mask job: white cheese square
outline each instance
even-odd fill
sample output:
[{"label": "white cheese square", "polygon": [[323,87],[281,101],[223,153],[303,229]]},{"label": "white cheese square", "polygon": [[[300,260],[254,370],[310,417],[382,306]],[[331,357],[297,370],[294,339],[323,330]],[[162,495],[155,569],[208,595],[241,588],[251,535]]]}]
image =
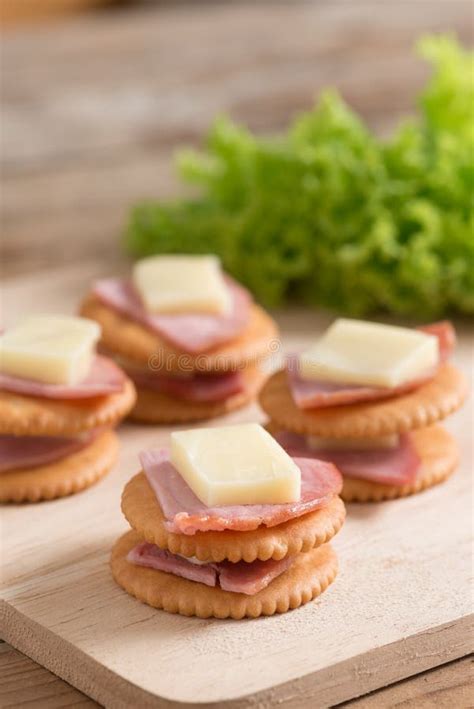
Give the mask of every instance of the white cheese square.
[{"label": "white cheese square", "polygon": [[180,313],[189,312],[219,314],[228,314],[232,306],[232,297],[222,273],[220,261],[216,256],[163,255],[150,257],[137,262],[133,269],[132,280],[147,310],[153,313]]},{"label": "white cheese square", "polygon": [[337,319],[313,346],[299,357],[300,375],[303,379],[360,385],[387,387],[395,387],[425,374],[438,364],[438,341],[436,337],[413,329],[356,320]]},{"label": "white cheese square", "polygon": [[171,461],[198,498],[207,506],[247,504],[275,504],[299,501],[301,489],[301,472],[292,459],[267,431],[256,423],[197,429],[171,433]]},{"label": "white cheese square", "polygon": [[73,385],[83,380],[89,372],[97,343],[100,337],[101,327],[93,321],[85,318],[53,315],[31,316],[16,327],[9,330],[0,336],[0,371],[6,374],[51,384]]}]

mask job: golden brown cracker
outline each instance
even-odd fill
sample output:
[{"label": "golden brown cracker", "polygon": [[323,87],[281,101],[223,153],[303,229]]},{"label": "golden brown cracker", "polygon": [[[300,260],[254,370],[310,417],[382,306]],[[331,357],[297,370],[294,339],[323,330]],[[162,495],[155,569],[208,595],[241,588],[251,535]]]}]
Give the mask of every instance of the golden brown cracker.
[{"label": "golden brown cracker", "polygon": [[262,526],[255,530],[245,532],[229,530],[214,532],[197,532],[193,535],[188,535],[169,532],[165,526],[165,519],[159,503],[143,472],[133,477],[125,486],[122,497],[122,511],[130,525],[146,540],[173,553],[189,557],[193,556],[202,561],[221,561],[225,559],[235,562],[242,560],[249,562],[256,560],[281,559],[286,556],[308,551],[329,541],[340,530],[345,518],[344,504],[337,496],[325,507],[272,527]]},{"label": "golden brown cracker", "polygon": [[258,362],[274,353],[278,348],[278,329],[276,323],[260,306],[253,304],[249,323],[242,334],[226,343],[211,349],[202,354],[185,354],[140,324],[118,313],[105,305],[93,295],[89,295],[83,303],[80,310],[80,315],[96,320],[102,327],[102,345],[109,351],[141,364],[148,364],[152,358],[155,365],[159,362],[166,362],[166,372],[182,371],[184,366],[189,371],[213,372],[218,371],[230,371],[239,367],[244,363]]},{"label": "golden brown cracker", "polygon": [[286,372],[282,370],[273,375],[262,388],[259,399],[260,405],[274,423],[283,429],[302,434],[333,438],[356,437],[373,437],[404,432],[414,429],[424,427],[443,419],[461,406],[467,395],[468,387],[465,375],[451,364],[443,364],[434,379],[411,392],[383,400],[308,410],[302,410],[294,403],[288,383]]},{"label": "golden brown cracker", "polygon": [[119,444],[116,434],[110,430],[105,431],[89,445],[81,450],[58,461],[44,465],[31,468],[14,470],[0,473],[0,502],[36,502],[63,497],[78,492],[91,486],[108,473],[116,461]]},{"label": "golden brown cracker", "polygon": [[262,615],[267,616],[297,608],[321,594],[333,581],[337,573],[337,558],[330,545],[326,544],[307,553],[297,555],[292,566],[263,589],[253,596],[225,591],[217,587],[211,587],[164,572],[132,564],[126,560],[127,553],[143,539],[135,532],[130,530],[120,538],[113,547],[111,558],[111,568],[114,579],[128,593],[148,605],[173,613],[189,616],[241,619],[245,617],[256,618]]},{"label": "golden brown cracker", "polygon": [[414,481],[401,486],[381,484],[357,479],[345,478],[341,495],[346,502],[374,502],[398,498],[412,495],[446,480],[455,470],[459,461],[459,450],[456,440],[440,425],[429,426],[412,432],[413,441],[421,461],[421,467]]},{"label": "golden brown cracker", "polygon": [[0,392],[0,434],[61,436],[72,435],[82,431],[104,426],[115,426],[130,410],[135,403],[136,395],[134,384],[127,378],[122,392],[92,398],[71,400],[58,400],[36,397],[25,396],[4,391]]},{"label": "golden brown cracker", "polygon": [[130,414],[130,418],[143,423],[158,424],[178,424],[195,421],[203,421],[227,414],[248,404],[257,396],[266,379],[267,375],[260,371],[255,366],[243,372],[245,380],[245,389],[220,401],[210,402],[194,402],[182,400],[170,395],[139,387],[137,389],[137,401]]}]

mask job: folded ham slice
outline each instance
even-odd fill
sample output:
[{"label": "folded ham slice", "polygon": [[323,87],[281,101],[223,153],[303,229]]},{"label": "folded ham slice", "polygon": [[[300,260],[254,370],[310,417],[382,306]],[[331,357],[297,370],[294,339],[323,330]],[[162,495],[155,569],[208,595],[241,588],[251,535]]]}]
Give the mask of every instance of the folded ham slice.
[{"label": "folded ham slice", "polygon": [[454,350],[456,345],[456,333],[454,327],[450,321],[445,320],[418,327],[417,329],[426,333],[438,337],[439,355],[439,360],[440,364],[446,361],[450,357]]},{"label": "folded ham slice", "polygon": [[302,456],[331,462],[336,466],[343,476],[388,485],[402,485],[412,482],[416,476],[421,463],[410,434],[401,434],[397,448],[357,450],[337,450],[323,449],[313,450],[307,444],[304,436],[289,432],[283,431],[272,435],[283,448],[292,456]]},{"label": "folded ham slice", "polygon": [[214,402],[224,400],[244,390],[245,382],[241,371],[237,371],[215,374],[194,374],[182,377],[167,375],[150,370],[126,367],[127,373],[137,386],[143,388],[170,395],[181,400],[193,402]]},{"label": "folded ham slice", "polygon": [[[293,398],[297,406],[302,409],[309,409],[350,404],[373,400],[377,400],[403,394],[415,389],[424,383],[431,380],[437,371],[428,371],[425,376],[393,388],[340,384],[325,381],[307,380],[300,377],[298,370],[298,355],[290,355],[287,360],[287,376]],[[454,328],[448,320],[417,328],[420,330],[438,337],[439,347],[439,363],[445,362],[454,349],[456,338]]]},{"label": "folded ham slice", "polygon": [[122,391],[125,381],[125,376],[122,370],[110,359],[96,354],[88,376],[80,383],[72,385],[49,384],[0,373],[0,390],[8,391],[22,395],[52,399],[81,399],[107,395]]},{"label": "folded ham slice", "polygon": [[0,473],[12,470],[31,468],[57,461],[84,448],[94,440],[98,434],[98,430],[92,430],[75,437],[18,436],[8,435],[0,435]]},{"label": "folded ham slice", "polygon": [[219,586],[222,590],[249,595],[254,595],[267,586],[270,582],[289,568],[293,561],[293,557],[287,557],[281,560],[256,561],[249,563],[242,561],[235,563],[226,561],[218,563],[202,563],[173,554],[147,542],[143,542],[132,549],[127,556],[127,560],[134,564],[173,574],[177,576],[213,587]]},{"label": "folded ham slice", "polygon": [[301,471],[301,497],[298,502],[281,504],[238,505],[214,507],[208,507],[200,501],[170,461],[167,449],[141,452],[140,460],[147,479],[159,502],[165,517],[165,526],[171,532],[193,535],[198,531],[221,531],[227,529],[246,531],[255,529],[261,525],[271,527],[325,506],[342,490],[342,478],[335,465],[317,460],[298,458],[294,460]]},{"label": "folded ham slice", "polygon": [[250,315],[251,296],[248,291],[226,276],[227,283],[231,292],[233,303],[231,313],[224,315],[217,315],[201,313],[177,314],[151,314],[145,308],[131,281],[122,279],[104,279],[95,283],[93,290],[94,295],[106,305],[125,316],[141,324],[184,352],[192,354],[198,354],[237,337],[247,325]]}]

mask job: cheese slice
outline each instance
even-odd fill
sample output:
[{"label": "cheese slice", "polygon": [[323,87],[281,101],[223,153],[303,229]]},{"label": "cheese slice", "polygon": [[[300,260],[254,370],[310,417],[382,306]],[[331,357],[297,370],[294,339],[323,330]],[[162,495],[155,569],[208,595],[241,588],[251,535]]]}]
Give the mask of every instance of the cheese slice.
[{"label": "cheese slice", "polygon": [[302,379],[348,384],[388,387],[395,387],[424,375],[438,365],[438,341],[436,337],[413,329],[356,320],[338,319],[333,323],[322,337],[308,350],[299,356],[299,372]]},{"label": "cheese slice", "polygon": [[150,257],[136,263],[133,269],[133,282],[147,310],[154,313],[172,313],[195,312],[215,314],[225,314],[231,311],[232,297],[222,274],[220,260],[215,256],[164,255]]},{"label": "cheese slice", "polygon": [[96,322],[84,318],[53,315],[31,316],[18,326],[0,335],[0,371],[7,374],[50,384],[73,385],[85,379],[90,369],[96,346],[101,334],[100,326]]},{"label": "cheese slice", "polygon": [[267,431],[256,423],[175,432],[171,434],[171,461],[198,498],[207,506],[249,504],[266,504],[294,502],[300,500],[301,474],[299,469],[292,459]]},{"label": "cheese slice", "polygon": [[349,450],[353,451],[362,450],[386,450],[398,448],[399,443],[399,437],[396,433],[372,438],[326,438],[314,436],[307,436],[306,441],[309,448],[314,451],[323,450],[329,451],[344,450]]}]

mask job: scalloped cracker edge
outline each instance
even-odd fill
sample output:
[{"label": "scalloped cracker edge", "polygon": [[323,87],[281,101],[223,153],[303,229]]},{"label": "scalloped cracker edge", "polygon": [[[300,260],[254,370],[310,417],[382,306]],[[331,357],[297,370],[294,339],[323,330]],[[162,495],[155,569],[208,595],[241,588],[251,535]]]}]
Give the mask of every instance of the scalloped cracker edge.
[{"label": "scalloped cracker edge", "polygon": [[70,495],[81,491],[91,486],[107,474],[113,466],[117,458],[119,443],[118,438],[113,431],[108,430],[103,433],[89,445],[81,450],[56,462],[50,464],[27,469],[5,472],[0,475],[0,502],[5,503],[37,502],[45,500],[50,500]]},{"label": "scalloped cracker edge", "polygon": [[130,530],[120,538],[113,547],[111,558],[111,568],[114,579],[125,591],[139,600],[153,607],[186,616],[242,619],[283,613],[307,603],[322,593],[336,578],[338,567],[337,558],[330,545],[326,544],[305,554],[298,555],[290,568],[274,580],[264,589],[252,596],[225,591],[216,587],[211,587],[176,576],[172,574],[134,565],[126,560],[126,556],[131,549],[142,540],[139,534]]},{"label": "scalloped cracker edge", "polygon": [[213,402],[189,402],[161,393],[141,388],[137,388],[137,401],[130,414],[131,419],[142,423],[161,424],[177,424],[195,421],[203,421],[227,414],[248,404],[256,398],[267,377],[264,373],[252,367],[252,370],[244,373],[245,379],[245,389],[221,401]]},{"label": "scalloped cracker edge", "polygon": [[245,532],[229,530],[222,531],[200,532],[190,535],[169,532],[165,526],[165,519],[159,503],[148,482],[144,473],[140,472],[131,479],[124,488],[122,499],[122,512],[129,523],[145,540],[173,553],[189,557],[194,556],[200,560],[217,562],[227,559],[233,562],[243,560],[249,562],[256,560],[281,559],[286,556],[308,551],[329,541],[341,528],[345,519],[345,508],[341,499],[336,495],[327,506],[272,527],[261,526],[255,530]]},{"label": "scalloped cracker edge", "polygon": [[373,437],[405,432],[430,425],[443,419],[461,407],[468,393],[468,385],[464,374],[450,364],[443,364],[433,380],[406,394],[378,401],[308,410],[299,409],[293,399],[288,384],[286,372],[282,370],[273,375],[262,388],[259,399],[260,405],[274,423],[282,429],[305,435],[340,438],[347,437]]},{"label": "scalloped cracker edge", "polygon": [[416,430],[412,434],[417,451],[421,459],[421,468],[414,481],[403,486],[385,485],[357,479],[345,478],[341,495],[346,502],[376,502],[404,497],[421,492],[442,482],[449,478],[459,464],[459,449],[456,441],[442,426],[436,425],[427,428]]},{"label": "scalloped cracker edge", "polygon": [[252,303],[249,323],[242,333],[228,342],[200,354],[185,354],[168,343],[162,338],[135,321],[120,314],[104,304],[91,293],[84,301],[80,309],[80,314],[98,322],[102,328],[102,344],[108,351],[122,356],[138,363],[147,364],[151,356],[158,356],[169,363],[168,371],[179,369],[179,357],[184,354],[190,370],[203,372],[232,370],[246,363],[256,362],[272,354],[272,344],[278,337],[278,328],[274,320],[258,305]]},{"label": "scalloped cracker edge", "polygon": [[44,398],[24,396],[3,391],[0,394],[0,434],[19,435],[55,436],[73,435],[82,431],[104,426],[113,427],[128,414],[136,400],[136,392],[133,383],[127,377],[123,390],[110,395],[81,400],[53,400]]}]

